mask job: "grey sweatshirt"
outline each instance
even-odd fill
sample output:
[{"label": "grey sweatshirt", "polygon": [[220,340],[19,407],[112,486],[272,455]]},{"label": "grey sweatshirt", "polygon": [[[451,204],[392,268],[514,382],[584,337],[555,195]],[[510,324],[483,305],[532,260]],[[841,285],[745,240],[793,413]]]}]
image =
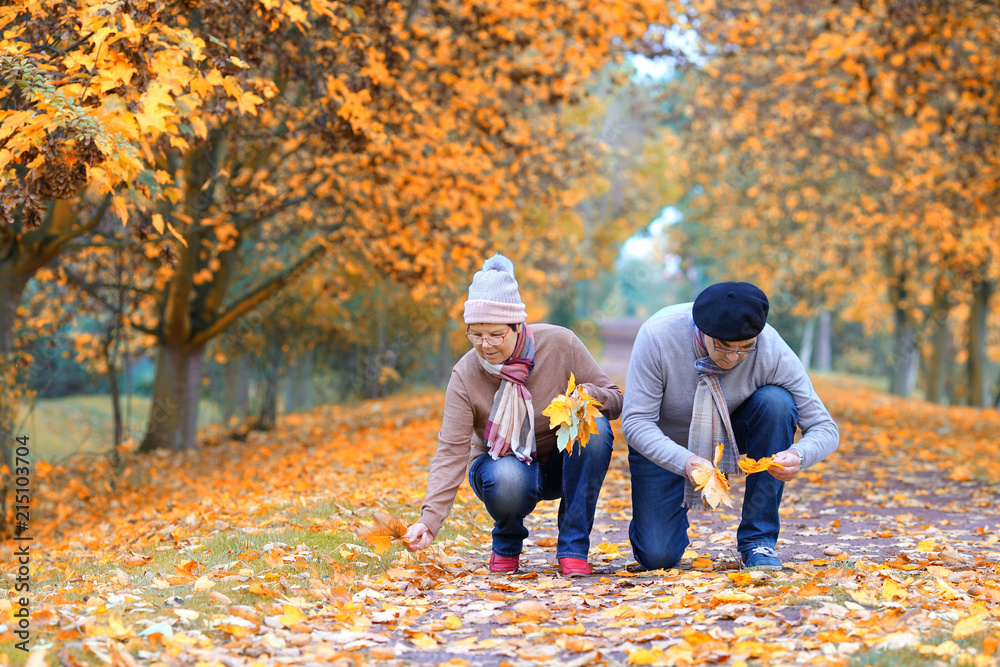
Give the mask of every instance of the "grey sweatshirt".
[{"label": "grey sweatshirt", "polygon": [[[683,477],[686,461],[692,454],[686,449],[698,376],[694,368],[695,358],[691,319],[692,302],[663,308],[641,326],[632,353],[625,389],[622,428],[627,443],[652,462]],[[799,359],[773,328],[768,324],[757,338],[756,351],[748,355],[733,369],[719,378],[731,414],[758,388],[765,385],[777,385],[790,391],[798,411],[802,438],[792,447],[804,456],[803,468],[813,465],[835,452],[839,443],[839,430],[815,391]]]}]

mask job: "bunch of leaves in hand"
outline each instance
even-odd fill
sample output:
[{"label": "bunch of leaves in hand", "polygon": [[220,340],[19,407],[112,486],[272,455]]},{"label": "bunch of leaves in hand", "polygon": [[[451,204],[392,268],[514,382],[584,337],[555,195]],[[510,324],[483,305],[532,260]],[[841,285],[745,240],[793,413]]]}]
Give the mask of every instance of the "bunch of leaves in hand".
[{"label": "bunch of leaves in hand", "polygon": [[571,373],[566,393],[558,396],[546,407],[542,414],[550,418],[550,428],[557,428],[557,445],[560,452],[564,451],[569,447],[572,455],[572,442],[577,441],[580,447],[585,447],[591,435],[597,432],[596,418],[600,413],[601,402],[588,395],[582,386],[576,386],[575,375]]},{"label": "bunch of leaves in hand", "polygon": [[720,442],[717,446],[712,466],[699,461],[693,465],[692,474],[696,483],[695,489],[702,491],[703,502],[713,510],[722,503],[731,508],[733,507],[730,492],[730,486],[727,476],[719,470],[718,463],[721,459],[725,446]]},{"label": "bunch of leaves in hand", "polygon": [[407,525],[400,520],[384,512],[378,511],[373,514],[374,524],[370,526],[364,526],[355,531],[358,537],[367,541],[372,544],[374,553],[379,554],[385,553],[391,546],[392,540],[402,540],[407,531]]}]

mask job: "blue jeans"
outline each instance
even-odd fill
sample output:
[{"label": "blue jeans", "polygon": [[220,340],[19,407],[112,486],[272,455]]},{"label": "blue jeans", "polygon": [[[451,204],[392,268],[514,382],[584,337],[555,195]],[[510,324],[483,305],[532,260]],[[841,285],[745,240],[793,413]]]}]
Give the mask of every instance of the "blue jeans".
[{"label": "blue jeans", "polygon": [[[682,505],[686,478],[657,466],[629,446],[629,465],[631,474],[633,517],[628,531],[635,559],[646,569],[670,568],[677,565],[689,543],[687,510]],[[754,459],[773,455],[791,447],[798,420],[798,412],[790,392],[778,386],[766,385],[759,388],[730,416],[739,451]],[[741,521],[737,533],[737,547],[742,556],[759,546],[775,547],[780,529],[778,510],[785,484],[765,471],[747,476]]]},{"label": "blue jeans", "polygon": [[529,534],[522,521],[535,507],[538,501],[559,498],[557,558],[587,558],[598,497],[610,462],[614,437],[608,419],[602,415],[596,421],[598,430],[583,449],[574,444],[573,453],[555,451],[545,463],[534,462],[529,466],[510,454],[495,461],[487,454],[478,457],[470,467],[469,482],[475,493],[484,503],[495,524],[492,534],[493,552],[503,557],[518,557],[522,550],[522,542]]}]

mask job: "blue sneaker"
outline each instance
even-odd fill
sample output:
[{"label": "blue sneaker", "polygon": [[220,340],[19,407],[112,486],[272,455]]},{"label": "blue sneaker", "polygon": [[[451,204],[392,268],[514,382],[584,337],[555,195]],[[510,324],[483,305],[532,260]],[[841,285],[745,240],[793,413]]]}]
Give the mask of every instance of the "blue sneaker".
[{"label": "blue sneaker", "polygon": [[775,549],[769,546],[758,546],[753,548],[746,553],[741,554],[745,567],[766,570],[778,570],[783,568],[782,562],[777,556]]}]

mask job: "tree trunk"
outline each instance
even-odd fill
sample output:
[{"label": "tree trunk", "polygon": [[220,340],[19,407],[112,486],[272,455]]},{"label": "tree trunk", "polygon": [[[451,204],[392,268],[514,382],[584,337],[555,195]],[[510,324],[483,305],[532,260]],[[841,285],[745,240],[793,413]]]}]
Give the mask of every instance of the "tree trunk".
[{"label": "tree trunk", "polygon": [[230,422],[234,416],[241,422],[245,420],[249,414],[250,397],[249,386],[249,360],[244,356],[229,359],[224,370],[224,395],[222,420],[227,427],[231,426]]},{"label": "tree trunk", "polygon": [[951,333],[948,324],[949,305],[945,296],[940,293],[935,295],[935,299],[932,308],[931,323],[933,327],[932,350],[927,371],[926,398],[929,402],[940,404],[947,404],[947,380],[951,359],[949,353],[949,349],[951,345]]},{"label": "tree trunk", "polygon": [[276,424],[278,385],[278,375],[276,371],[268,374],[265,383],[265,392],[261,407],[261,412],[258,419],[257,428],[263,430],[272,430]]},{"label": "tree trunk", "polygon": [[914,343],[905,373],[904,378],[904,397],[910,397],[917,386],[919,375],[919,370],[921,357]]},{"label": "tree trunk", "polygon": [[905,311],[899,308],[895,308],[895,325],[893,359],[891,369],[890,393],[908,398],[912,390],[911,382],[915,375],[916,361],[919,357],[916,352],[914,327],[909,321]]},{"label": "tree trunk", "polygon": [[151,406],[147,432],[139,450],[145,452],[161,449],[179,451],[196,447],[198,405],[202,376],[205,348],[168,345],[161,345],[158,357],[153,399]]},{"label": "tree trunk", "polygon": [[312,350],[308,350],[298,356],[290,367],[286,377],[285,396],[285,413],[311,408],[313,401],[313,380],[312,376],[313,356]]},{"label": "tree trunk", "polygon": [[816,321],[817,317],[813,316],[806,321],[799,356],[801,362],[804,368],[808,370],[811,366],[813,353],[813,343]]},{"label": "tree trunk", "polygon": [[[0,265],[0,359],[2,378],[5,384],[15,381],[16,370],[11,362],[10,355],[13,345],[13,328],[17,317],[16,310],[21,300],[22,294],[30,276],[16,273],[11,266],[5,263]],[[7,470],[14,470],[12,454],[14,449],[10,438],[18,436],[13,432],[16,418],[17,401],[17,392],[5,390],[0,392],[0,467],[7,466]],[[0,540],[6,539],[12,536],[12,525],[7,521],[8,511],[8,497],[12,492],[11,475],[0,475]]]},{"label": "tree trunk", "polygon": [[366,360],[362,386],[362,398],[367,399],[379,398],[383,395],[382,388],[382,360],[387,335],[386,326],[380,314],[377,326],[375,346],[365,349]]},{"label": "tree trunk", "polygon": [[23,274],[14,273],[9,266],[0,264],[0,351],[7,352],[12,348],[13,336],[13,327],[17,317],[16,312],[26,285],[31,276]]},{"label": "tree trunk", "polygon": [[370,349],[366,349],[364,355],[364,370],[362,375],[361,390],[361,397],[366,400],[378,398],[378,381],[379,373],[377,352]]},{"label": "tree trunk", "polygon": [[263,386],[263,394],[256,396],[259,400],[259,412],[253,424],[254,429],[269,431],[275,427],[276,423],[280,371],[285,359],[282,347],[277,344],[271,344],[266,347],[261,358],[260,374],[261,378],[259,385]]},{"label": "tree trunk", "polygon": [[989,303],[994,287],[992,281],[977,282],[973,287],[973,297],[970,310],[969,321],[968,352],[968,388],[970,405],[974,407],[991,407],[989,385],[986,377],[988,360],[986,354],[987,322]]},{"label": "tree trunk", "polygon": [[822,311],[819,316],[817,332],[816,353],[813,368],[818,371],[828,372],[832,370],[832,319],[831,314],[827,311]]},{"label": "tree trunk", "polygon": [[118,470],[120,462],[120,451],[123,434],[123,423],[121,409],[120,391],[118,385],[118,371],[116,359],[111,350],[117,336],[117,326],[113,326],[108,332],[103,342],[102,349],[107,367],[107,373],[113,411],[114,428],[113,455],[116,474]]}]

